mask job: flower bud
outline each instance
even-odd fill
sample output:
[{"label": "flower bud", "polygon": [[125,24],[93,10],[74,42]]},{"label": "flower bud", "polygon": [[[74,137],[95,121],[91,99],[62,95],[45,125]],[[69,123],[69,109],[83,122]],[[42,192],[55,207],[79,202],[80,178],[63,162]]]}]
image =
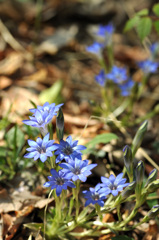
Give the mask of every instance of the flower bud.
[{"label": "flower bud", "polygon": [[145,184],[145,188],[146,187],[155,180],[156,180],[157,174],[157,169],[153,169],[150,173],[148,178]]},{"label": "flower bud", "polygon": [[159,205],[156,205],[152,207],[152,209],[148,212],[147,216],[150,218],[155,218],[159,213]]},{"label": "flower bud", "polygon": [[138,184],[142,184],[143,183],[144,173],[144,165],[143,161],[139,161],[137,165],[135,175],[136,173],[136,183]]},{"label": "flower bud", "polygon": [[135,189],[136,183],[135,181],[131,182],[121,193],[121,195],[123,198],[127,198],[133,193]]},{"label": "flower bud", "polygon": [[134,164],[132,156],[132,152],[130,147],[126,145],[123,150],[124,154],[124,164],[126,168],[127,172],[127,173],[129,177],[130,182],[132,182],[133,178],[133,172]]},{"label": "flower bud", "polygon": [[64,118],[63,113],[60,107],[58,114],[58,116],[56,118],[56,131],[57,137],[59,141],[63,139],[64,129]]},{"label": "flower bud", "polygon": [[148,185],[147,189],[147,193],[152,193],[156,191],[159,187],[159,179],[158,179],[154,181]]},{"label": "flower bud", "polygon": [[137,166],[135,170],[136,182],[136,186],[135,191],[136,195],[137,203],[140,203],[142,200],[141,196],[142,194],[142,187],[144,175],[144,163],[141,161],[140,161]]},{"label": "flower bud", "polygon": [[134,157],[137,151],[141,144],[146,131],[147,131],[147,128],[148,122],[149,121],[145,120],[140,127],[137,132],[133,140],[132,145],[132,151],[133,157]]}]

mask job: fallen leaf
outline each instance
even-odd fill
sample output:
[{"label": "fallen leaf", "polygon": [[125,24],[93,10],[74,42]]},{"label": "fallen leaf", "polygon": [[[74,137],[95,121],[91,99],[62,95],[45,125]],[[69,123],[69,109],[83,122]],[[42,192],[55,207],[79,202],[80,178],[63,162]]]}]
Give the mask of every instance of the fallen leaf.
[{"label": "fallen leaf", "polygon": [[9,78],[5,76],[0,76],[0,88],[1,90],[11,85],[12,84],[12,80]]},{"label": "fallen leaf", "polygon": [[15,52],[11,52],[6,58],[1,61],[0,62],[0,74],[3,75],[10,75],[14,73],[21,67],[23,63],[23,59],[24,59],[22,54]]},{"label": "fallen leaf", "polygon": [[67,29],[58,29],[53,35],[49,37],[41,43],[38,47],[36,51],[36,54],[39,55],[45,53],[51,54],[52,55],[56,53],[59,49],[60,48],[67,45],[75,36],[78,30],[77,26],[73,25]]}]

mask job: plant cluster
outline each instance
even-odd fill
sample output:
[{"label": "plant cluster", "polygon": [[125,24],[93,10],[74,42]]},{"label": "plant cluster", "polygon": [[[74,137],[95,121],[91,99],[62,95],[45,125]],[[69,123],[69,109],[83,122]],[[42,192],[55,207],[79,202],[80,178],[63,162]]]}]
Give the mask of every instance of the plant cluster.
[{"label": "plant cluster", "polygon": [[[29,120],[22,121],[28,125],[34,126],[39,128],[43,138],[38,137],[36,141],[28,139],[29,148],[27,148],[28,153],[25,154],[25,158],[33,158],[35,161],[39,159],[43,162],[49,162],[51,176],[48,176],[48,180],[43,187],[52,187],[49,196],[53,195],[55,200],[55,208],[49,208],[49,210],[44,217],[44,223],[35,223],[25,224],[28,228],[41,230],[47,239],[75,239],[75,237],[94,236],[98,236],[112,232],[117,233],[121,231],[128,231],[157,215],[159,211],[159,205],[154,206],[144,218],[134,226],[128,226],[129,222],[135,217],[138,212],[139,207],[143,205],[149,193],[155,192],[159,185],[159,181],[156,178],[157,170],[155,169],[151,172],[145,184],[143,184],[144,172],[144,163],[140,160],[137,165],[134,165],[134,157],[136,152],[140,146],[147,128],[147,121],[142,124],[136,134],[131,147],[127,146],[123,149],[125,166],[122,172],[115,177],[112,173],[109,178],[101,176],[101,183],[91,187],[87,190],[82,191],[83,197],[86,199],[84,207],[80,199],[81,183],[86,182],[88,176],[92,174],[91,170],[98,165],[82,159],[82,152],[86,147],[78,144],[78,140],[73,140],[70,135],[63,141],[64,129],[64,119],[61,108],[62,104],[57,105],[46,103],[44,105],[30,110],[33,114]],[[135,203],[130,215],[123,219],[120,209],[122,203],[131,201]],[[118,218],[117,222],[103,223],[102,220],[105,213],[111,212],[116,209]],[[51,120],[56,115],[56,131],[59,143],[56,143],[52,138],[53,134]],[[83,232],[71,231],[80,226],[83,228]],[[90,203],[96,208],[89,207]],[[70,197],[67,195],[70,191]],[[127,182],[128,177],[129,183]]]},{"label": "plant cluster", "polygon": [[[95,37],[96,39],[94,43],[86,48],[86,51],[96,56],[100,64],[101,68],[99,74],[95,76],[95,80],[101,89],[101,95],[103,99],[104,105],[96,105],[96,111],[108,118],[113,116],[114,118],[118,118],[120,115],[120,120],[124,126],[130,124],[130,117],[132,116],[134,103],[141,97],[145,90],[145,86],[151,74],[153,74],[157,72],[159,64],[156,58],[159,48],[159,44],[156,42],[147,46],[148,55],[147,59],[142,61],[136,62],[136,68],[140,69],[142,73],[140,83],[134,81],[132,76],[129,73],[127,67],[119,62],[116,62],[114,58],[113,45],[113,34],[115,30],[113,24],[109,23],[108,25],[99,25],[98,29],[95,33]],[[158,109],[153,109],[151,114],[145,116],[145,119],[138,119],[138,122],[145,120],[149,117],[158,112]],[[123,117],[122,113],[127,113],[127,117]]]}]

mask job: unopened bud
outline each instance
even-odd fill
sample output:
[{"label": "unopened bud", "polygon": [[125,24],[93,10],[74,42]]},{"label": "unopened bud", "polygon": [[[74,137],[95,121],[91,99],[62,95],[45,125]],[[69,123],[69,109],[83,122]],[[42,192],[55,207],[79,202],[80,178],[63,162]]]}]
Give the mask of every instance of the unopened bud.
[{"label": "unopened bud", "polygon": [[134,181],[133,180],[133,171],[134,165],[132,155],[132,151],[130,147],[126,145],[123,150],[124,154],[124,164],[126,168],[127,172],[130,182]]},{"label": "unopened bud", "polygon": [[63,113],[60,107],[58,114],[58,116],[56,118],[56,131],[57,137],[59,141],[63,139],[64,129],[64,118]]},{"label": "unopened bud", "polygon": [[144,165],[143,161],[139,161],[137,166],[136,169],[136,173],[135,171],[136,177],[136,183],[138,184],[142,184],[143,183],[144,173]]},{"label": "unopened bud", "polygon": [[145,184],[145,188],[146,187],[152,182],[155,180],[156,180],[157,174],[157,169],[153,169],[150,173],[148,178]]},{"label": "unopened bud", "polygon": [[159,205],[156,205],[152,207],[152,209],[148,212],[147,216],[150,218],[155,218],[159,213]]},{"label": "unopened bud", "polygon": [[156,191],[159,187],[159,179],[158,179],[154,181],[148,185],[147,189],[147,193],[152,193]]},{"label": "unopened bud", "polygon": [[137,204],[141,202],[142,201],[141,197],[142,193],[142,187],[144,175],[144,163],[141,161],[140,161],[137,166],[135,171],[136,181],[136,186],[135,190],[137,202]]},{"label": "unopened bud", "polygon": [[132,145],[132,151],[133,157],[134,157],[137,151],[141,144],[145,134],[147,130],[148,121],[146,119],[139,128],[133,140]]},{"label": "unopened bud", "polygon": [[123,198],[127,198],[133,193],[135,189],[136,183],[134,180],[133,182],[132,182],[122,191],[121,195]]}]

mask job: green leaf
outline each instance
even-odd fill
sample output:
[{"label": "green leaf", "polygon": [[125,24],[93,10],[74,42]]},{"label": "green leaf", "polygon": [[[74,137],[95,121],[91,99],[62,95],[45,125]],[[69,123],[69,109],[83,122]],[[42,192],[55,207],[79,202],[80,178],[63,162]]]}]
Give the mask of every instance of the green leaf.
[{"label": "green leaf", "polygon": [[139,20],[140,19],[139,16],[135,15],[135,16],[127,21],[125,27],[124,28],[124,32],[131,30],[131,29],[137,25],[137,23]]},{"label": "green leaf", "polygon": [[43,231],[44,227],[43,223],[26,223],[28,224],[23,224],[23,226],[36,231],[40,230]]},{"label": "green leaf", "polygon": [[158,20],[153,23],[156,31],[159,35],[159,20]]},{"label": "green leaf", "polygon": [[137,25],[137,29],[136,27],[138,35],[141,40],[142,41],[143,41],[145,37],[146,37],[150,34],[152,26],[152,21],[151,19],[147,17],[142,17],[144,18],[140,18],[140,20]]},{"label": "green leaf", "polygon": [[7,132],[5,136],[7,143],[10,148],[14,148],[16,147],[18,148],[25,144],[24,134],[20,129],[19,127],[15,126],[13,127]]},{"label": "green leaf", "polygon": [[149,12],[147,8],[143,9],[140,11],[135,14],[139,16],[144,16],[148,15]]},{"label": "green leaf", "polygon": [[155,3],[152,9],[153,12],[158,16],[159,16],[159,3],[156,4]]},{"label": "green leaf", "polygon": [[39,96],[40,101],[43,105],[45,102],[54,103],[52,102],[57,103],[61,102],[61,92],[63,84],[64,83],[60,80],[56,82],[51,86],[51,87],[41,92]]},{"label": "green leaf", "polygon": [[103,143],[105,144],[109,142],[114,139],[117,139],[118,138],[117,135],[116,135],[112,133],[105,133],[103,134],[97,135],[96,137],[86,144],[87,149],[82,152],[84,153],[88,153],[92,147],[93,148],[94,148],[96,144]]},{"label": "green leaf", "polygon": [[83,217],[84,219],[87,214],[89,210],[88,207],[85,207],[79,215],[78,218],[79,223],[82,219],[83,221]]},{"label": "green leaf", "polygon": [[[146,202],[148,205],[150,209],[154,206],[158,204],[158,200],[156,199],[150,199],[152,200],[147,200]],[[150,194],[149,193],[148,197],[157,197],[157,193],[155,192],[154,192]]]},{"label": "green leaf", "polygon": [[134,240],[134,238],[129,237],[125,235],[120,236],[122,235],[118,236],[116,236],[111,238],[111,240]]}]

